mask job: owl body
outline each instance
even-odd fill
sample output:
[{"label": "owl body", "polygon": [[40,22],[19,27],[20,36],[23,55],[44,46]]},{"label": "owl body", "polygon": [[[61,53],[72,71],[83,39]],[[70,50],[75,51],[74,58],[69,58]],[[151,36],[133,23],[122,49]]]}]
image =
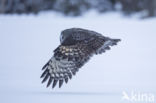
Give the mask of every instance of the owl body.
[{"label": "owl body", "polygon": [[100,54],[111,48],[109,47],[115,45],[121,40],[119,39],[112,39],[108,37],[104,37],[102,34],[92,31],[84,29],[78,28],[70,28],[72,29],[67,29],[61,32],[60,39],[60,44],[54,51],[54,55],[45,65],[42,69],[44,70],[44,71],[41,76],[43,79],[42,83],[48,80],[47,87],[52,83],[52,87],[53,89],[56,85],[58,81],[59,83],[59,87],[61,87],[63,83],[64,82],[68,83],[68,79],[71,79],[73,75],[75,75],[82,66],[95,54]]}]

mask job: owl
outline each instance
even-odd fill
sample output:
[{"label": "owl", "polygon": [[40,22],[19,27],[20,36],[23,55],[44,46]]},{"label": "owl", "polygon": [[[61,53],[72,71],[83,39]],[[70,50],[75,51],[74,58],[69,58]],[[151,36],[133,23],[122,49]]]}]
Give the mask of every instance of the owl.
[{"label": "owl", "polygon": [[121,40],[119,39],[114,39],[107,37],[106,37],[101,34],[94,31],[78,28],[71,28],[62,31],[60,37],[60,45],[54,50],[54,54],[50,60],[44,65],[42,69],[43,71],[41,78],[43,78],[42,83],[46,82],[44,81],[48,81],[47,83],[47,87],[49,87],[52,83],[52,88],[54,88],[58,82],[59,87],[60,89],[63,84],[63,83],[67,83],[69,79],[71,79],[73,75],[75,75],[84,64],[88,62],[90,58],[94,55],[96,55],[104,53],[105,51],[110,49],[110,46],[117,45],[117,43]]}]

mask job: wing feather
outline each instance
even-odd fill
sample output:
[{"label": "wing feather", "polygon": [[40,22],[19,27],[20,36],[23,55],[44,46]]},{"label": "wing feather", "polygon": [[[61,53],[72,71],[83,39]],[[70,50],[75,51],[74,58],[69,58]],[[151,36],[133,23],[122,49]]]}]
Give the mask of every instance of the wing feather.
[{"label": "wing feather", "polygon": [[72,76],[76,74],[81,67],[87,62],[92,55],[92,53],[89,49],[87,45],[81,44],[77,44],[75,45],[67,46],[63,46],[61,45],[57,48],[54,51],[54,55],[43,68],[44,72],[42,73],[41,78],[43,78],[42,84],[43,83],[49,78],[49,80],[47,84],[47,88],[51,83],[53,89],[56,85],[58,81],[59,83],[59,89],[63,84],[63,82],[68,82],[68,79],[72,79]]}]

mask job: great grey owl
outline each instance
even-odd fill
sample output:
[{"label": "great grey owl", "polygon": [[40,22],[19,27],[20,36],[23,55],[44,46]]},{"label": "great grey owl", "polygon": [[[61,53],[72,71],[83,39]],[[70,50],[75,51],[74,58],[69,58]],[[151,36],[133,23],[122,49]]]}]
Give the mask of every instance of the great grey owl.
[{"label": "great grey owl", "polygon": [[60,45],[54,50],[54,54],[52,58],[43,66],[42,70],[44,70],[44,71],[41,76],[42,79],[43,77],[42,83],[43,83],[48,80],[47,87],[52,83],[52,87],[53,89],[56,85],[58,81],[59,83],[59,88],[62,86],[63,82],[67,83],[69,78],[70,80],[74,74],[75,75],[83,65],[95,54],[100,54],[111,48],[109,47],[115,45],[121,40],[119,39],[112,39],[108,37],[103,36],[102,34],[98,33],[97,32],[79,28],[70,28],[72,29],[67,29],[61,32],[60,39]]}]

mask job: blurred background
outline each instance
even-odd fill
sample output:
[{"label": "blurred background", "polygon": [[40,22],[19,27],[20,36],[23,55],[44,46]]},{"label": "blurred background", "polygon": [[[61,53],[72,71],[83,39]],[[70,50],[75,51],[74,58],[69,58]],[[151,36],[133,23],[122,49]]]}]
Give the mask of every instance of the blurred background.
[{"label": "blurred background", "polygon": [[13,14],[15,13],[20,14],[27,13],[25,14],[32,13],[38,13],[41,11],[48,11],[46,10],[56,11],[68,16],[78,16],[82,15],[88,11],[89,10],[94,9],[98,12],[103,13],[111,11],[119,11],[123,13],[125,15],[131,15],[137,13],[141,13],[142,15],[142,17],[152,17],[156,16],[156,0],[0,0],[0,13],[5,14]]},{"label": "blurred background", "polygon": [[[72,102],[80,103],[156,103],[156,97],[156,42],[156,0],[0,0],[0,103],[54,103],[74,103]],[[53,55],[53,51],[60,43],[59,39],[60,37],[60,32],[65,29],[76,27],[92,30],[100,33],[108,37],[121,39],[117,46],[113,46],[109,51],[100,55],[93,56],[89,62],[84,65],[76,75],[66,84],[64,83],[62,87],[58,89],[58,84],[54,90],[50,87],[46,89],[46,83],[41,84],[40,76],[42,73],[41,69],[45,64]],[[139,96],[145,94],[147,98],[140,101],[140,99],[136,97],[136,101],[126,100],[122,100],[123,92],[127,94],[131,99],[133,95]],[[154,100],[150,102],[151,96],[154,96]]]}]

